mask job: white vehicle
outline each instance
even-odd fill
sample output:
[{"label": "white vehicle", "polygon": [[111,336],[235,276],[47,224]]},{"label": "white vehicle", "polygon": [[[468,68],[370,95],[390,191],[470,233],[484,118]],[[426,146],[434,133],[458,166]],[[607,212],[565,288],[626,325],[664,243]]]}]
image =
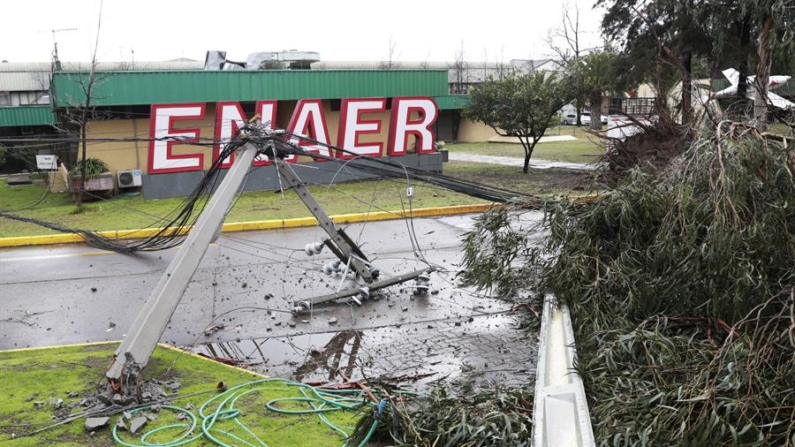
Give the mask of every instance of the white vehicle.
[{"label": "white vehicle", "polygon": [[591,117],[590,112],[583,112],[581,116],[581,124],[584,126],[590,126],[591,121]]},{"label": "white vehicle", "polygon": [[566,114],[562,116],[561,120],[561,124],[564,125],[575,125],[577,120],[575,114]]}]

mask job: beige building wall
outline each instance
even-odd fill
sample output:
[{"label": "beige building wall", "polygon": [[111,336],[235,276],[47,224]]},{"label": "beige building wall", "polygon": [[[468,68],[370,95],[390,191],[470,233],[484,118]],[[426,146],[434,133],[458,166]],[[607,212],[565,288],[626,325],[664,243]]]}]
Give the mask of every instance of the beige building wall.
[{"label": "beige building wall", "polygon": [[492,128],[481,122],[476,122],[462,118],[459,125],[457,141],[466,143],[473,142],[484,142],[498,135]]},{"label": "beige building wall", "polygon": [[[139,169],[147,174],[149,147],[149,142],[145,140],[150,137],[150,118],[133,119],[98,121],[90,122],[87,128],[87,136],[90,141],[87,147],[87,156],[100,158],[107,164],[110,171],[114,173],[121,170]],[[206,105],[205,118],[201,120],[179,120],[175,122],[175,128],[198,128],[200,141],[207,144],[214,138],[215,128],[215,104],[210,103]],[[381,120],[382,124],[380,134],[362,134],[359,139],[360,143],[382,142],[386,153],[390,120],[390,110],[378,113],[366,113],[361,116],[365,120]],[[323,107],[331,145],[337,145],[340,120],[340,111],[332,111],[328,101],[324,101]],[[211,167],[213,147],[182,144],[173,147],[172,151],[173,155],[180,155],[200,153],[204,155],[204,169]],[[279,101],[277,112],[277,126],[286,129],[297,101]],[[95,139],[128,139],[133,141],[126,141],[90,142]],[[134,141],[135,139],[145,139],[142,141]]]}]

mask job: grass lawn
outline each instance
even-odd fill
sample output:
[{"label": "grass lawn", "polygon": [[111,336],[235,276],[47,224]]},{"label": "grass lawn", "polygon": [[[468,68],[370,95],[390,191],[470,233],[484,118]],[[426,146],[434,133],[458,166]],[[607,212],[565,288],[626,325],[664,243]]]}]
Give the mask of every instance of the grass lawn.
[{"label": "grass lawn", "polygon": [[[45,186],[29,185],[8,187],[4,179],[0,179],[0,211],[53,223],[69,228],[102,231],[162,227],[165,223],[164,218],[182,206],[183,198],[144,200],[142,196],[108,199],[86,202],[83,211],[78,214],[70,194],[46,193]],[[533,170],[528,174],[522,174],[519,168],[489,164],[467,163],[451,161],[444,166],[445,174],[467,180],[541,196],[559,195],[590,188],[590,174],[563,170]],[[408,207],[405,180],[382,180],[309,187],[329,215],[385,210],[394,211]],[[246,222],[303,217],[309,217],[310,213],[291,190],[282,194],[271,191],[242,193],[226,218],[226,222]],[[537,145],[533,157],[551,160],[577,162],[591,162],[603,152],[596,137],[575,126],[562,126],[548,130],[548,135],[575,135],[578,141],[544,143]],[[483,203],[484,201],[434,186],[414,182],[413,208],[422,208]],[[523,158],[523,150],[520,144],[488,143],[448,144],[449,151],[456,151]],[[56,231],[33,224],[0,218],[0,238],[52,234]]]},{"label": "grass lawn", "polygon": [[[183,198],[144,200],[141,195],[129,198],[117,198],[86,203],[82,213],[77,213],[70,196],[66,194],[47,194],[41,202],[27,209],[21,209],[37,202],[43,195],[46,187],[30,185],[10,187],[0,178],[0,210],[21,216],[57,223],[66,227],[101,231],[145,228],[163,226],[159,220],[181,206]],[[395,211],[408,206],[405,181],[385,180],[338,184],[331,188],[324,186],[314,186],[310,189],[329,215],[382,210]],[[287,191],[283,194],[271,191],[244,192],[237,201],[227,217],[226,222],[243,222],[301,217],[307,217],[311,214],[292,191]],[[414,183],[413,207],[419,208],[482,203],[485,201],[426,184]],[[37,225],[0,218],[0,237],[25,236],[50,234],[55,232]]]},{"label": "grass lawn", "polygon": [[[113,343],[95,345],[0,352],[0,396],[0,445],[11,447],[29,447],[47,445],[108,447],[117,445],[108,426],[92,435],[85,431],[83,418],[29,437],[19,435],[53,424],[53,415],[60,417],[77,414],[85,410],[78,403],[96,393],[98,383],[104,384],[104,374],[117,345]],[[197,418],[202,404],[218,394],[214,389],[221,380],[230,388],[264,378],[250,373],[159,346],[144,373],[147,380],[160,380],[173,406],[189,409]],[[301,397],[299,389],[279,381],[263,383],[258,390],[244,396],[235,404],[242,412],[238,419],[270,446],[340,446],[344,439],[320,421],[316,415],[285,415],[268,411],[264,405],[274,398]],[[229,444],[236,443],[221,432],[228,432],[254,442],[233,419],[216,422],[212,434]],[[164,409],[156,414],[157,419],[148,423],[142,431],[147,431],[170,424],[181,424],[176,412]],[[352,411],[325,413],[337,426],[352,426],[359,415]],[[153,435],[148,441],[165,442],[183,433],[183,428]],[[124,431],[119,436],[126,442],[141,446],[141,439]],[[217,445],[206,439],[197,439],[191,446]],[[307,408],[294,403],[278,403],[279,408]],[[178,391],[173,391],[166,384],[179,382]],[[109,420],[112,426],[122,416],[116,415]],[[194,429],[193,436],[201,435],[201,429]],[[208,413],[215,411],[216,406],[210,406]],[[58,409],[59,398],[63,402]]]},{"label": "grass lawn", "polygon": [[[576,137],[577,141],[550,142],[537,144],[533,153],[532,158],[556,161],[586,163],[593,162],[604,153],[603,141],[598,137],[586,131],[584,127],[568,126],[560,126],[546,130],[546,136],[570,135]],[[446,145],[447,149],[452,152],[458,152],[519,158],[524,158],[524,151],[521,144],[482,142],[484,143],[457,143]]]}]

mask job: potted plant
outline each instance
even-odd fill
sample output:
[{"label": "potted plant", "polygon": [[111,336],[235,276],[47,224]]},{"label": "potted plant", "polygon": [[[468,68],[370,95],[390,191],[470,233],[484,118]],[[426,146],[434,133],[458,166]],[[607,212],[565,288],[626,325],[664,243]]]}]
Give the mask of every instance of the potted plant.
[{"label": "potted plant", "polygon": [[[73,165],[69,172],[73,190],[77,191],[83,188],[83,181],[82,174],[84,171],[86,176],[85,183],[85,190],[90,191],[104,191],[113,189],[113,180],[112,176],[108,171],[108,167],[100,158],[90,157],[85,159],[85,161],[79,160]],[[82,170],[85,164],[85,171]]]}]

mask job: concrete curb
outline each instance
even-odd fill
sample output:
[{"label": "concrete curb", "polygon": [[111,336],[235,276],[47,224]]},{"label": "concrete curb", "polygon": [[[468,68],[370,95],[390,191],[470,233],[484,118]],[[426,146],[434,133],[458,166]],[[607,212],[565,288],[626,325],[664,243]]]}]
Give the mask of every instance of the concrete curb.
[{"label": "concrete curb", "polygon": [[[406,217],[430,217],[474,213],[481,213],[503,205],[496,203],[487,203],[483,204],[461,205],[442,207],[414,209],[412,213],[401,211],[384,211],[338,215],[330,217],[337,223],[342,224],[398,219]],[[246,222],[225,223],[222,227],[222,232],[234,232],[308,227],[317,225],[317,220],[313,217]],[[80,243],[85,240],[81,235],[73,233],[47,235],[0,238],[0,248],[75,243]],[[96,232],[101,236],[116,240],[146,238],[158,233],[160,228],[128,230],[108,231]]]}]

